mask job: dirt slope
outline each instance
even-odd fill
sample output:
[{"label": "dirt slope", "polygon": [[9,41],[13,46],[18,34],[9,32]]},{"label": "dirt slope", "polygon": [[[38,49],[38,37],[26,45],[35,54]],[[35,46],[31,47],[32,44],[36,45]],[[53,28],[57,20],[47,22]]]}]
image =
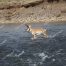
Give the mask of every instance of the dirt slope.
[{"label": "dirt slope", "polygon": [[[66,3],[64,2],[57,2],[59,3],[55,2],[51,3],[43,2],[39,0],[40,4],[38,4],[36,5],[35,4],[37,3],[33,2],[30,4],[29,2],[30,6],[28,7],[27,8],[23,7],[16,7],[16,6],[13,8],[8,7],[10,8],[8,8],[0,9],[0,23],[30,23],[34,22],[32,23],[36,22],[34,23],[41,22],[47,23],[50,22],[60,22],[65,21],[66,23]],[[36,6],[31,6],[32,5],[34,5]]]}]

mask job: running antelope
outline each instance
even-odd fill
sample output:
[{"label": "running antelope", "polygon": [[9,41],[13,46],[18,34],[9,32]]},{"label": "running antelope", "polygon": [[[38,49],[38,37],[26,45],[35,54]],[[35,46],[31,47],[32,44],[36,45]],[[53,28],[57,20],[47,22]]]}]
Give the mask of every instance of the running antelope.
[{"label": "running antelope", "polygon": [[27,31],[29,31],[33,36],[32,40],[33,39],[35,39],[37,35],[39,35],[43,34],[46,39],[48,37],[47,32],[47,30],[46,29],[38,28],[31,28],[31,25],[26,25],[27,27]]}]

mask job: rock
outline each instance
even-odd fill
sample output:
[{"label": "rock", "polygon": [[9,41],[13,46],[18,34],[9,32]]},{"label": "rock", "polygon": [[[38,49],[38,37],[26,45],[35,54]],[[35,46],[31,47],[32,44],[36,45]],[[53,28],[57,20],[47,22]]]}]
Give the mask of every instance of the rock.
[{"label": "rock", "polygon": [[22,0],[16,1],[18,0],[13,0],[8,2],[8,0],[5,2],[4,1],[4,0],[1,2],[0,3],[0,9],[7,9],[14,8],[25,7],[34,6],[43,2],[45,0]]},{"label": "rock", "polygon": [[28,1],[24,1],[23,4],[24,7],[34,6],[39,4],[43,2],[45,0],[26,0]]}]

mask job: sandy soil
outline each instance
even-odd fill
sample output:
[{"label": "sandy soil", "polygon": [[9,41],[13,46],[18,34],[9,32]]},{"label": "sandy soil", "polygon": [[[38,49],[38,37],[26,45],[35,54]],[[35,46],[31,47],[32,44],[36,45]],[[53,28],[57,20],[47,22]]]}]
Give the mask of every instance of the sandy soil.
[{"label": "sandy soil", "polygon": [[27,8],[23,7],[19,8],[15,8],[7,9],[0,10],[0,23],[6,23],[4,24],[9,23],[37,23],[41,22],[45,23],[54,22],[63,22],[61,21],[66,22],[66,3],[64,2],[58,2],[60,3],[55,2],[53,3],[43,3],[39,5],[33,6],[34,7],[31,6]]}]

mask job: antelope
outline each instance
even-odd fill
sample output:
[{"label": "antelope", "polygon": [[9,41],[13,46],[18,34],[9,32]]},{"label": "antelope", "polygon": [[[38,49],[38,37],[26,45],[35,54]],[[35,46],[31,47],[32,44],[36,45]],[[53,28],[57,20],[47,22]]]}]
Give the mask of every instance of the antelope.
[{"label": "antelope", "polygon": [[27,25],[25,24],[27,27],[27,31],[31,33],[33,36],[34,37],[30,39],[36,39],[36,36],[39,35],[43,34],[45,38],[48,38],[47,31],[46,29],[38,28],[32,28],[31,25]]}]

